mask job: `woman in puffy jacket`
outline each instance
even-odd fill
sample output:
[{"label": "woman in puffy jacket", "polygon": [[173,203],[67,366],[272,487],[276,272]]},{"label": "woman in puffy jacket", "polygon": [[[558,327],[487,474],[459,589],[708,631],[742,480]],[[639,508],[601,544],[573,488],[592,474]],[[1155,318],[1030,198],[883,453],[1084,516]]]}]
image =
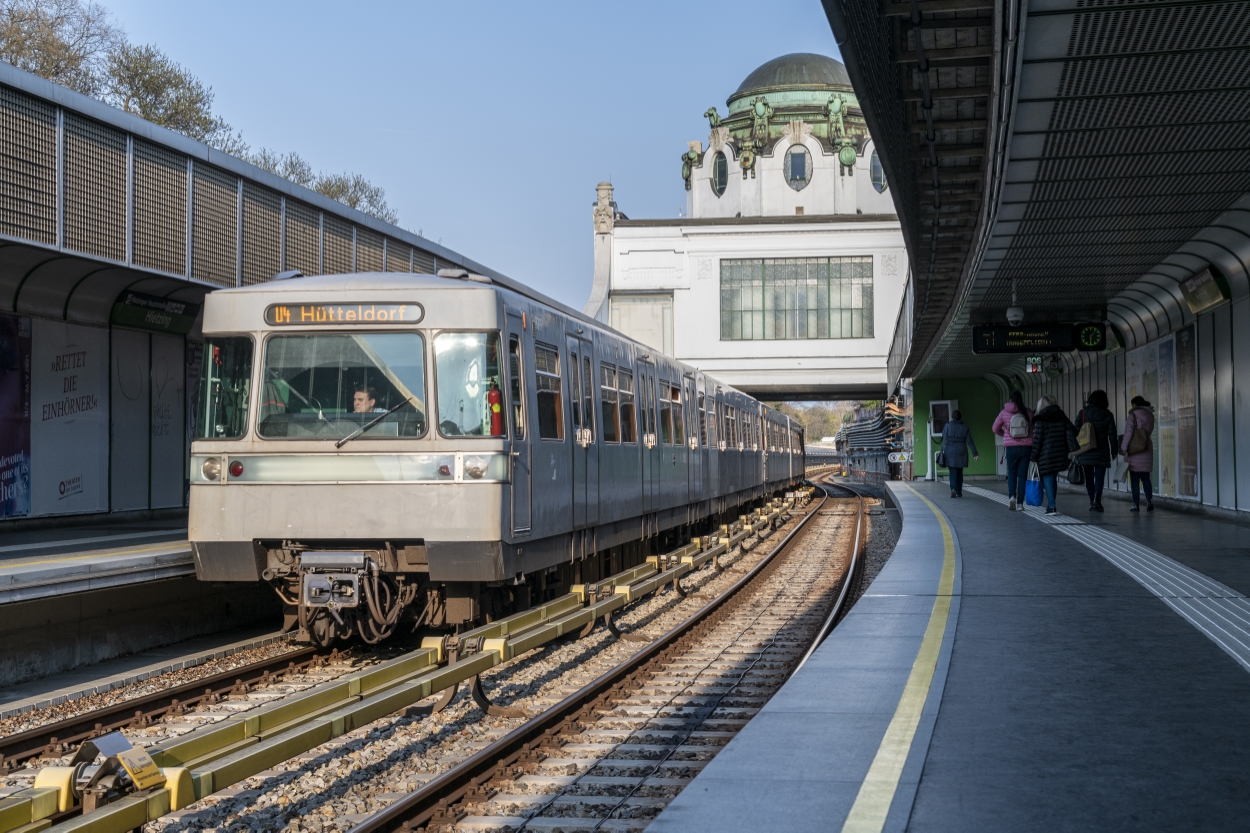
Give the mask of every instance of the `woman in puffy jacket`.
[{"label": "woman in puffy jacket", "polygon": [[1039,400],[1034,418],[1033,441],[1030,460],[1037,464],[1047,501],[1046,514],[1056,514],[1056,504],[1057,474],[1069,467],[1069,455],[1075,447],[1075,428],[1052,396],[1044,395]]},{"label": "woman in puffy jacket", "polygon": [[1151,404],[1141,396],[1134,396],[1131,401],[1132,408],[1125,421],[1120,451],[1126,455],[1130,476],[1133,505],[1129,511],[1140,512],[1140,494],[1139,489],[1144,487],[1148,512],[1153,511],[1151,475],[1153,466],[1153,448],[1152,435],[1155,425],[1155,419]]},{"label": "woman in puffy jacket", "polygon": [[1011,391],[1010,397],[992,426],[993,433],[1003,438],[1007,476],[1007,491],[1009,498],[1009,510],[1024,509],[1024,498],[1027,469],[1033,442],[1033,412],[1026,408],[1020,390]]},{"label": "woman in puffy jacket", "polygon": [[1116,425],[1114,416],[1110,410],[1108,396],[1104,390],[1096,390],[1090,393],[1075,423],[1077,431],[1086,423],[1092,425],[1095,442],[1093,448],[1077,456],[1073,462],[1083,467],[1085,484],[1090,502],[1089,511],[1104,512],[1101,500],[1106,473],[1118,451],[1115,445]]}]

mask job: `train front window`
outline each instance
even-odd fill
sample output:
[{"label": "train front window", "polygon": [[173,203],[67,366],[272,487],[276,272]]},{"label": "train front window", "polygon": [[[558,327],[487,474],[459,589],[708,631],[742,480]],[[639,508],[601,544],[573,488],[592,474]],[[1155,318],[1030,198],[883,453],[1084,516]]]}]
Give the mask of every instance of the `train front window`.
[{"label": "train front window", "polygon": [[245,432],[253,363],[253,343],[249,337],[209,337],[205,343],[200,381],[200,389],[196,414],[196,439],[236,439],[242,437]]},{"label": "train front window", "polygon": [[500,341],[498,333],[442,333],[434,339],[439,429],[445,437],[484,436],[506,436],[505,413],[503,409],[500,370]]},{"label": "train front window", "polygon": [[303,438],[342,439],[377,418],[378,422],[362,434],[362,439],[423,436],[426,430],[424,340],[416,333],[371,333],[367,334],[322,334],[274,336],[267,341],[260,406],[259,433],[263,438]]}]

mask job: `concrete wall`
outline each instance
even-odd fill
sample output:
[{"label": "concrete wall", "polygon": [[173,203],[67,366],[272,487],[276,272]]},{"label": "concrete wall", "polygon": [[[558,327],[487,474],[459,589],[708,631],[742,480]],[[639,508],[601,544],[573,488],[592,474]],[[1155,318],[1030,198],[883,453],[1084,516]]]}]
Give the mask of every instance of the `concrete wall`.
[{"label": "concrete wall", "polygon": [[0,679],[9,685],[234,627],[270,622],[278,629],[282,622],[280,601],[270,588],[259,583],[229,585],[201,583],[193,575],[78,594],[0,605],[0,632],[6,635],[0,647]]}]

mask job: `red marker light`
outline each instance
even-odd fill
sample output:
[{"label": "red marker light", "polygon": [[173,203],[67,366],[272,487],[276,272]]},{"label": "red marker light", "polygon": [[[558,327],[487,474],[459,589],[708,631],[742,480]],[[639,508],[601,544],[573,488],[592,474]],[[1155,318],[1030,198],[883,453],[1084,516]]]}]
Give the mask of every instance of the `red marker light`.
[{"label": "red marker light", "polygon": [[242,462],[238,460],[231,461],[229,468],[230,474],[236,478],[241,476],[244,471],[244,466]]},{"label": "red marker light", "polygon": [[450,466],[445,464],[439,466],[438,470],[439,474],[445,476],[449,476],[452,474]]}]

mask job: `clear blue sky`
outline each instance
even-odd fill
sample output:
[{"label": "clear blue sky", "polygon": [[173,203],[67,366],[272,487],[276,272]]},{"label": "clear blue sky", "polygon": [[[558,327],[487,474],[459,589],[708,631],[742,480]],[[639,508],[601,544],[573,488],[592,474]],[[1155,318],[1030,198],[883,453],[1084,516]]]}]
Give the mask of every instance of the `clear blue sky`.
[{"label": "clear blue sky", "polygon": [[402,225],[581,309],[593,279],[591,207],[597,182],[611,179],[620,208],[631,217],[675,217],[685,202],[679,158],[689,140],[706,139],[705,109],[714,105],[725,113],[725,100],[751,70],[773,57],[797,51],[839,55],[819,0],[775,0],[771,2],[490,2],[264,2],[171,3],[167,0],[101,0],[133,42],[153,43],[215,89],[217,110],[255,147],[298,151],[318,170],[359,172],[385,189]]}]

